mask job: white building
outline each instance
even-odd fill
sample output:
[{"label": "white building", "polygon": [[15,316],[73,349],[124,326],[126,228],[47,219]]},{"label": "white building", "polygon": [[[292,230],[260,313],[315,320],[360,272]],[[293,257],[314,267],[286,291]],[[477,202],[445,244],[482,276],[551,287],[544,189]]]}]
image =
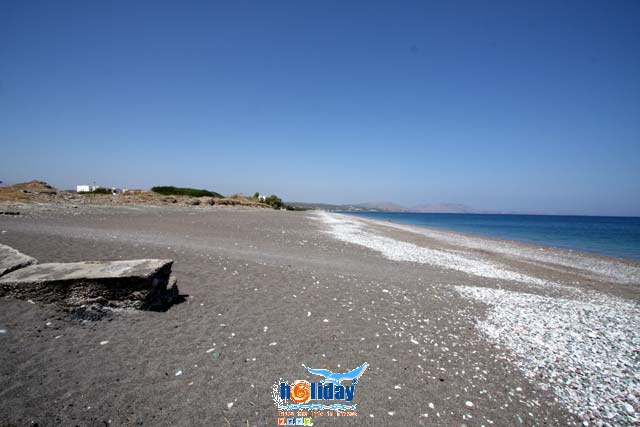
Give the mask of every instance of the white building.
[{"label": "white building", "polygon": [[77,191],[78,193],[83,192],[87,192],[96,191],[94,190],[98,187],[94,185],[77,185]]}]

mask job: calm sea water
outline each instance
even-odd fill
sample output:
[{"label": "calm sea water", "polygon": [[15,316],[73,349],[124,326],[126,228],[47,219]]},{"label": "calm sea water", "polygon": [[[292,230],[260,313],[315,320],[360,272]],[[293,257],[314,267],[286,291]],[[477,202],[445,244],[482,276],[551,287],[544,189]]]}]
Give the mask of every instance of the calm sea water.
[{"label": "calm sea water", "polygon": [[488,214],[438,214],[416,213],[362,212],[342,212],[349,214],[383,220],[390,220],[401,223],[479,234],[488,236],[546,245],[636,260],[640,260],[640,218],[636,217],[555,216],[549,215],[510,215]]}]

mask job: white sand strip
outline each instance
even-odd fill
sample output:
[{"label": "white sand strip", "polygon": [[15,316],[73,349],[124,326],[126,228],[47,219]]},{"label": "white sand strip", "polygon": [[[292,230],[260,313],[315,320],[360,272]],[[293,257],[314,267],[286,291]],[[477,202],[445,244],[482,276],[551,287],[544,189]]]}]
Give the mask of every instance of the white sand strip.
[{"label": "white sand strip", "polygon": [[478,322],[477,327],[490,341],[507,348],[518,357],[512,361],[526,375],[544,388],[551,388],[565,407],[583,420],[584,425],[604,425],[631,426],[640,424],[640,308],[636,304],[605,296],[589,301],[555,298],[490,288],[455,286],[456,290],[464,296],[489,305],[489,312],[486,319]]},{"label": "white sand strip", "polygon": [[460,233],[415,226],[379,221],[367,218],[362,221],[371,221],[383,226],[420,234],[428,238],[467,248],[493,252],[521,261],[526,260],[572,268],[591,275],[618,283],[640,283],[640,267],[632,264],[617,260],[574,251],[552,248],[544,248],[540,246],[513,243],[506,240],[496,240],[479,236],[470,236]]},{"label": "white sand strip", "polygon": [[414,244],[385,237],[368,232],[363,227],[364,223],[355,218],[352,219],[344,215],[334,214],[318,211],[317,216],[330,227],[329,233],[337,239],[354,244],[360,245],[379,252],[389,259],[397,261],[406,261],[427,264],[447,269],[460,271],[472,275],[495,279],[520,282],[542,286],[556,286],[545,280],[509,270],[504,267],[488,261],[475,258],[470,254],[468,256],[443,250],[437,250],[418,246]]}]

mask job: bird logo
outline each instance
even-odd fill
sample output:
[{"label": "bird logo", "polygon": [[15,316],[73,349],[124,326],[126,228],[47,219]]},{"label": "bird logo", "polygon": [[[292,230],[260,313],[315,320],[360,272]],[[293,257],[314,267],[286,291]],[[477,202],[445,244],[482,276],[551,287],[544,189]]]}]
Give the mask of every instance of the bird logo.
[{"label": "bird logo", "polygon": [[330,383],[334,384],[338,386],[342,386],[341,381],[351,380],[353,385],[357,385],[360,377],[364,372],[368,366],[368,363],[365,362],[364,364],[348,372],[344,373],[335,373],[327,369],[316,369],[310,368],[303,364],[301,365],[311,373],[311,374],[318,375],[325,377],[320,383]]}]

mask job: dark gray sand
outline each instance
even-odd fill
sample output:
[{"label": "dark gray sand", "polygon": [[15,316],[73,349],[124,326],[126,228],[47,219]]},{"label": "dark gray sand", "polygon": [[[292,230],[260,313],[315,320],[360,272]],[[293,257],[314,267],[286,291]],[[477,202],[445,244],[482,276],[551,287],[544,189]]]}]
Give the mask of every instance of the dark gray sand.
[{"label": "dark gray sand", "polygon": [[[71,320],[53,306],[0,298],[0,425],[78,426],[131,425],[172,426],[277,426],[277,412],[270,389],[278,379],[317,381],[301,365],[344,372],[368,362],[369,366],[356,388],[357,418],[314,418],[314,425],[407,425],[472,426],[565,425],[576,423],[591,425],[633,425],[638,409],[635,403],[626,418],[579,417],[542,379],[531,378],[517,362],[520,357],[478,327],[490,315],[491,305],[469,297],[457,286],[526,291],[537,296],[571,297],[566,285],[638,302],[640,295],[633,277],[638,264],[627,263],[626,281],[590,275],[577,268],[536,261],[524,261],[482,247],[467,252],[502,264],[519,273],[561,284],[561,288],[488,277],[421,261],[401,261],[373,248],[335,237],[340,233],[318,213],[253,210],[132,207],[21,206],[21,215],[0,217],[0,241],[44,262],[149,258],[174,259],[173,271],[186,301],[164,312],[121,311],[108,320],[84,323]],[[462,251],[460,243],[446,242],[410,231],[361,221],[372,233],[419,247]],[[631,396],[637,396],[637,383],[624,376]]]}]

